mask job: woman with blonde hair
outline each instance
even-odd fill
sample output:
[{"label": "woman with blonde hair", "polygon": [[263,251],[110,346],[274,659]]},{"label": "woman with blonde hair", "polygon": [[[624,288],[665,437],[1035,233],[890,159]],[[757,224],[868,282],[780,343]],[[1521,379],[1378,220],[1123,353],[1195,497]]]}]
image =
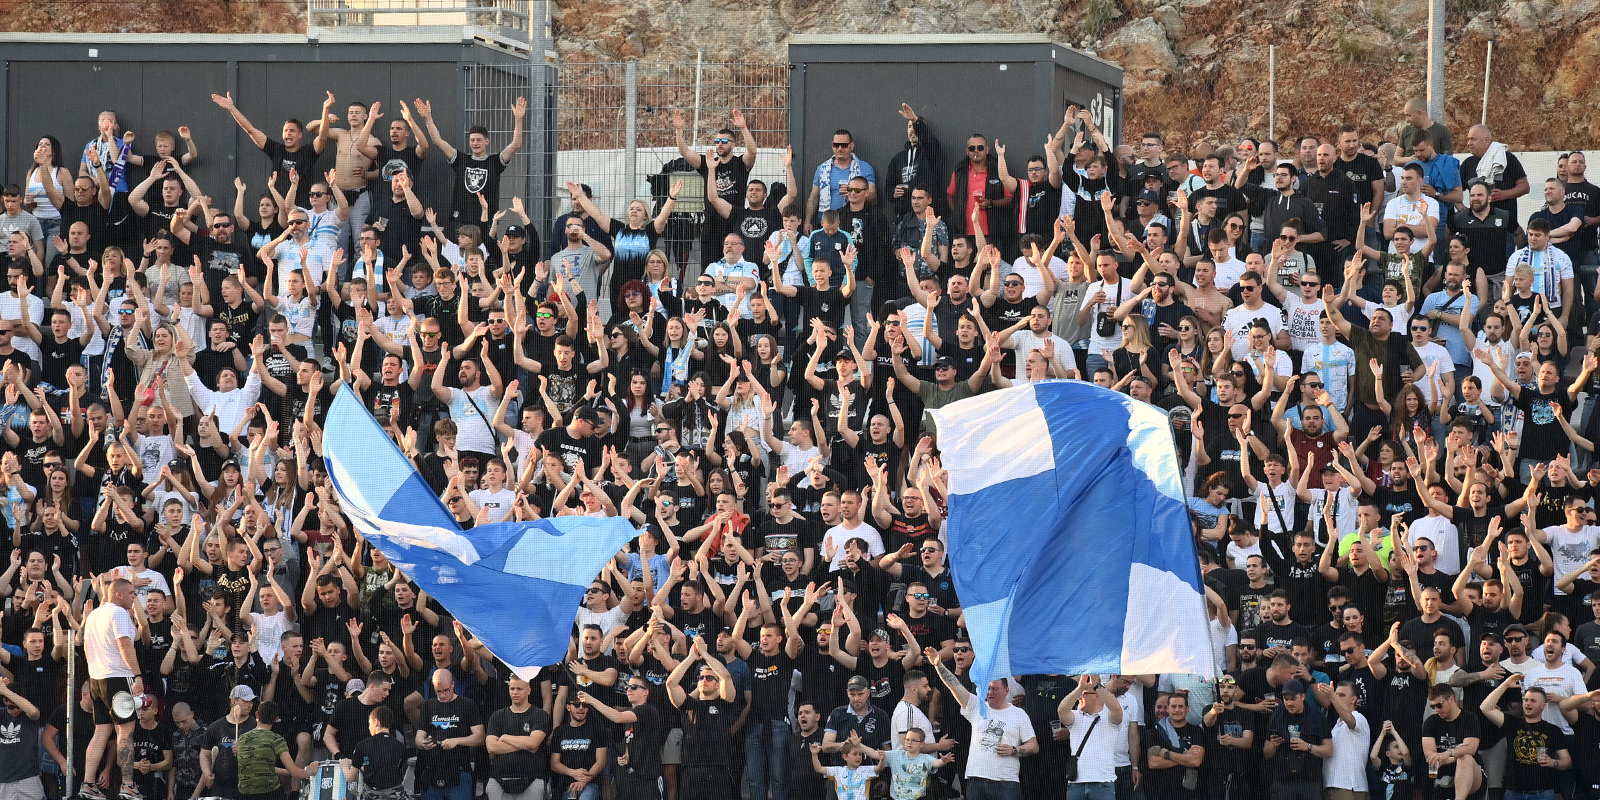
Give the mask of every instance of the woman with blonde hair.
[{"label": "woman with blonde hair", "polygon": [[[151,349],[146,349],[137,336],[127,340],[126,354],[131,361],[140,367],[137,396],[142,404],[171,402],[173,413],[188,421],[195,413],[194,403],[178,362],[182,360],[193,364],[192,344],[186,334],[168,322],[163,322],[152,331]],[[141,295],[134,293],[141,310],[147,308]],[[156,385],[159,378],[164,388],[157,390]],[[175,438],[180,434],[174,430]],[[184,341],[184,347],[177,346]]]},{"label": "woman with blonde hair", "polygon": [[658,250],[658,245],[683,185],[681,180],[674,182],[658,213],[651,220],[647,201],[636,198],[628,203],[625,220],[614,219],[607,214],[575,184],[569,183],[567,187],[575,204],[612,237],[611,302],[613,308],[620,307],[620,289],[625,283],[644,277],[649,256]]}]

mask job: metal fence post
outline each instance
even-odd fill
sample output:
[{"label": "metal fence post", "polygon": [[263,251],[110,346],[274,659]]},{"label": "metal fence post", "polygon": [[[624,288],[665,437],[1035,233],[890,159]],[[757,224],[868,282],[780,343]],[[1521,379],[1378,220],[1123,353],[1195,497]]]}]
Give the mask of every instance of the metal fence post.
[{"label": "metal fence post", "polygon": [[71,754],[75,753],[74,744],[76,709],[76,668],[75,631],[69,627],[66,633],[66,639],[68,654],[67,664],[66,731],[66,748],[64,752],[68,754],[65,775],[65,783],[64,790],[69,796],[73,793],[74,759]]},{"label": "metal fence post", "polygon": [[638,193],[637,115],[638,111],[638,64],[636,60],[627,60],[625,67],[625,86],[624,113],[625,117],[624,170],[626,181],[624,196],[631,197]]}]

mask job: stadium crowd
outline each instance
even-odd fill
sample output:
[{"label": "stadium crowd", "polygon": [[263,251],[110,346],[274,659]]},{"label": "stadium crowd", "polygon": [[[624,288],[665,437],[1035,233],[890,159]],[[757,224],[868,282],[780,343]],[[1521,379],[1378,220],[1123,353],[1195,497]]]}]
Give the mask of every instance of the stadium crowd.
[{"label": "stadium crowd", "polygon": [[[330,94],[315,121],[284,120],[277,140],[215,95],[268,160],[244,163],[229,206],[187,172],[202,153],[188,130],[135,135],[108,110],[80,153],[44,135],[26,172],[0,191],[8,291],[0,296],[4,521],[0,800],[278,798],[299,789],[315,761],[336,760],[368,799],[675,800],[1266,798],[1600,798],[1600,695],[1588,690],[1600,652],[1600,529],[1594,525],[1600,196],[1578,151],[1540,188],[1485,126],[1465,131],[1470,158],[1457,162],[1449,130],[1411,102],[1397,142],[1366,142],[1354,127],[1289,143],[1247,138],[1176,153],[1154,132],[1115,146],[1074,108],[1040,154],[1008,162],[1005,145],[975,134],[949,159],[925,119],[904,104],[905,147],[876,170],[839,129],[827,161],[770,183],[752,177],[758,143],[737,111],[701,153],[677,116],[680,156],[711,188],[694,265],[678,270],[664,238],[681,183],[609,217],[582,183],[559,218],[532,220],[519,198],[501,207],[500,175],[524,143],[473,128],[459,149],[440,133],[428,101],[344,108]],[[1188,489],[1207,600],[1216,675],[1021,675],[979,687],[942,533],[950,486],[927,411],[989,390],[1051,379],[1089,380],[1167,410]],[[640,534],[588,587],[567,659],[524,681],[360,535],[341,510],[321,458],[322,418],[336,392],[357,394],[462,526],[569,514],[627,517]],[[413,179],[427,158],[450,163],[449,208],[425,208]]]}]

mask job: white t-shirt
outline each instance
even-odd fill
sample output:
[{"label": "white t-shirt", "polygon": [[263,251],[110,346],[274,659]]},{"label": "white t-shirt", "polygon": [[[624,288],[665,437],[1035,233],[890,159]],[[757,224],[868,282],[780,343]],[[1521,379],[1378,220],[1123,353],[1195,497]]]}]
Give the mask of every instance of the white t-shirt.
[{"label": "white t-shirt", "polygon": [[932,723],[922,710],[902,699],[896,706],[891,717],[891,726],[892,734],[890,750],[903,749],[903,733],[912,728],[920,728],[925,733],[925,741],[931,742],[934,736],[934,728]]},{"label": "white t-shirt", "polygon": [[[22,318],[21,303],[13,291],[0,294],[0,319],[17,321]],[[17,331],[12,338],[12,343],[15,348],[27,354],[36,362],[41,361],[41,352],[38,344],[30,337]],[[31,295],[28,301],[28,316],[33,325],[41,327],[40,335],[49,335],[42,329],[46,301]]]},{"label": "white t-shirt", "polygon": [[[1546,544],[1554,562],[1553,567],[1555,576],[1565,575],[1583,567],[1590,557],[1589,552],[1595,548],[1597,534],[1600,534],[1600,527],[1592,526],[1584,526],[1576,531],[1570,531],[1564,524],[1545,528]],[[1556,589],[1556,595],[1565,595],[1566,593]]]},{"label": "white t-shirt", "polygon": [[1585,692],[1586,688],[1581,672],[1571,664],[1565,663],[1553,670],[1545,666],[1540,660],[1535,667],[1527,671],[1522,685],[1524,690],[1536,686],[1542,688],[1546,691],[1549,701],[1546,705],[1542,720],[1560,728],[1564,734],[1572,735],[1573,730],[1559,710],[1559,700]]},{"label": "white t-shirt", "polygon": [[[1090,353],[1098,355],[1101,350],[1113,351],[1121,346],[1121,333],[1119,328],[1114,326],[1110,336],[1100,336],[1096,330],[1096,322],[1100,313],[1110,314],[1114,312],[1119,304],[1118,297],[1125,302],[1136,294],[1132,289],[1132,284],[1127,278],[1117,282],[1094,281],[1086,287],[1083,297],[1083,305],[1079,308],[1092,307],[1087,323],[1090,334]],[[1094,296],[1102,290],[1105,294],[1104,302],[1096,304],[1091,302]]]},{"label": "white t-shirt", "polygon": [[1367,782],[1366,767],[1370,744],[1370,726],[1362,713],[1352,713],[1357,725],[1353,730],[1342,719],[1338,719],[1331,731],[1332,755],[1324,761],[1324,784],[1326,788],[1347,790],[1359,793],[1367,792]]},{"label": "white t-shirt", "polygon": [[1283,328],[1282,311],[1276,307],[1268,304],[1263,304],[1260,308],[1251,309],[1244,305],[1236,306],[1228,310],[1224,316],[1222,324],[1223,330],[1233,332],[1234,336],[1232,351],[1235,360],[1243,359],[1249,347],[1249,334],[1252,323],[1259,318],[1265,319],[1274,336]]},{"label": "white t-shirt", "polygon": [[[1499,342],[1493,344],[1489,343],[1486,335],[1480,332],[1477,337],[1475,347],[1488,350],[1491,358],[1498,359],[1497,363],[1502,363],[1509,366],[1514,365],[1515,349],[1510,341],[1503,339]],[[1492,389],[1495,385],[1495,379],[1492,371],[1487,364],[1474,359],[1472,375],[1478,378],[1482,385],[1482,394],[1485,401],[1490,399]]]},{"label": "white t-shirt", "polygon": [[513,504],[516,496],[514,492],[503,488],[498,492],[493,492],[487,489],[480,489],[470,492],[469,496],[479,508],[486,508],[490,510],[489,522],[497,522],[505,520],[511,516]]},{"label": "white t-shirt", "polygon": [[257,650],[262,659],[270,664],[273,658],[282,655],[281,642],[281,635],[292,628],[294,623],[289,620],[281,608],[278,613],[270,616],[257,612],[250,612],[255,624],[257,639]]},{"label": "white t-shirt", "polygon": [[1226,293],[1236,285],[1245,272],[1249,270],[1248,265],[1243,261],[1236,258],[1232,258],[1226,261],[1215,262],[1215,277],[1213,284],[1218,290]]},{"label": "white t-shirt", "polygon": [[986,718],[980,714],[980,704],[987,705],[984,697],[987,687],[979,687],[977,691],[971,693],[961,711],[963,717],[971,723],[973,740],[970,744],[966,777],[1009,782],[1019,782],[1021,760],[1017,756],[1003,757],[996,753],[997,744],[1005,743],[1015,748],[1037,737],[1026,712],[1012,704],[1001,709],[985,708]]},{"label": "white t-shirt", "polygon": [[[1075,752],[1079,753],[1078,765],[1080,782],[1114,782],[1116,778],[1115,769],[1117,733],[1120,726],[1113,725],[1109,718],[1109,710],[1103,707],[1098,714],[1090,715],[1080,710],[1075,710],[1073,722],[1069,728],[1071,742]],[[1126,749],[1126,733],[1124,729],[1120,737]],[[1095,729],[1090,733],[1091,724]]]},{"label": "white t-shirt", "polygon": [[1356,372],[1356,359],[1353,350],[1347,345],[1336,341],[1330,344],[1319,341],[1302,352],[1302,371],[1316,371],[1323,379],[1324,389],[1341,412],[1349,408],[1349,391]]},{"label": "white t-shirt", "polygon": [[1307,304],[1300,296],[1292,294],[1286,297],[1285,304],[1288,329],[1293,349],[1306,353],[1319,348],[1321,341],[1319,319],[1325,307],[1324,301],[1319,299]]},{"label": "white t-shirt", "polygon": [[127,662],[117,640],[126,637],[131,645],[138,635],[131,614],[125,609],[108,601],[89,614],[84,623],[85,651],[91,679],[125,678],[132,679],[137,675],[137,665]]},{"label": "white t-shirt", "polygon": [[829,529],[823,538],[822,551],[827,552],[830,543],[838,548],[833,559],[829,563],[830,570],[842,569],[845,559],[845,545],[849,539],[858,537],[868,542],[869,556],[876,557],[882,555],[885,549],[880,532],[872,525],[864,521],[858,527],[848,528],[842,523]]},{"label": "white t-shirt", "polygon": [[1420,252],[1427,243],[1426,218],[1432,218],[1436,224],[1443,219],[1438,201],[1423,194],[1415,201],[1411,200],[1403,194],[1399,194],[1386,204],[1383,221],[1396,220],[1398,225],[1408,226],[1417,234],[1409,251],[1413,253]]},{"label": "white t-shirt", "polygon": [[[1435,374],[1442,381],[1445,374],[1454,372],[1454,362],[1447,349],[1439,344],[1431,341],[1421,346],[1414,346],[1423,361],[1424,369],[1437,363]],[[1415,384],[1421,391],[1425,399],[1430,403],[1434,401],[1433,381],[1424,378]]]},{"label": "white t-shirt", "polygon": [[[147,578],[150,582],[143,586],[135,585],[135,592],[136,602],[143,603],[151,590],[159,590],[170,597],[172,592],[168,583],[163,575],[156,571],[148,568],[142,572],[135,572],[130,566],[120,566],[110,571],[114,578],[120,578],[134,582],[138,578]],[[160,508],[161,504],[155,507]]]},{"label": "white t-shirt", "polygon": [[[1024,282],[1024,295],[1030,297],[1038,295],[1043,288],[1043,282],[1041,274],[1038,268],[1029,263],[1026,257],[1020,257],[1010,266],[1010,272],[1017,274]],[[1070,274],[1066,263],[1058,257],[1051,256],[1048,266],[1057,282],[1061,282],[1070,280]]]},{"label": "white t-shirt", "polygon": [[[1258,503],[1257,522],[1261,523],[1262,510],[1264,509],[1266,519],[1264,529],[1273,532],[1285,532],[1294,526],[1296,495],[1295,487],[1287,479],[1269,490],[1267,480],[1263,477],[1258,479],[1256,498]],[[1277,498],[1278,504],[1275,510],[1271,497]],[[1282,522],[1280,523],[1278,510],[1281,510]],[[1272,497],[1267,495],[1270,490]]]},{"label": "white t-shirt", "polygon": [[1431,514],[1411,524],[1409,537],[1413,542],[1419,537],[1428,539],[1433,543],[1436,553],[1435,566],[1437,570],[1453,576],[1459,574],[1462,568],[1460,556],[1459,533],[1455,524],[1448,518]]},{"label": "white t-shirt", "polygon": [[1143,704],[1130,690],[1116,697],[1123,710],[1123,721],[1112,728],[1114,751],[1114,763],[1116,767],[1132,766],[1128,744],[1129,725],[1140,725],[1143,721]]}]

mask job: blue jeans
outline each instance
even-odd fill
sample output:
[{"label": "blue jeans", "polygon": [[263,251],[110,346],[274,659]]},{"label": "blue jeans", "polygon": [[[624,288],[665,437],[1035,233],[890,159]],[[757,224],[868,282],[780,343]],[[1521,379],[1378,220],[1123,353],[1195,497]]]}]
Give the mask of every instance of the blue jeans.
[{"label": "blue jeans", "polygon": [[1504,800],[1554,800],[1555,794],[1554,788],[1540,791],[1520,791],[1506,790],[1504,796]]},{"label": "blue jeans", "polygon": [[[1101,368],[1108,368],[1111,364],[1100,354],[1091,350],[1087,356],[1085,363],[1085,373],[1082,378],[1085,380],[1092,380],[1095,372]],[[1021,366],[1019,363],[1018,371],[1021,375]]]},{"label": "blue jeans", "polygon": [[1080,782],[1070,784],[1067,791],[1066,800],[1115,800],[1115,782]]},{"label": "blue jeans", "polygon": [[1016,781],[996,781],[979,778],[966,778],[965,783],[966,789],[965,796],[966,800],[1022,800],[1021,783]]},{"label": "blue jeans", "polygon": [[429,783],[420,795],[420,800],[473,800],[474,794],[474,782],[470,773],[464,771],[459,774],[457,782],[453,785],[440,788],[436,787]]},{"label": "blue jeans", "polygon": [[874,287],[858,280],[849,301],[849,323],[853,325],[857,349],[865,347],[870,326],[867,318],[872,309]]},{"label": "blue jeans", "polygon": [[785,720],[777,719],[750,723],[745,731],[746,778],[750,800],[767,800],[770,785],[770,800],[785,800],[786,760],[787,741],[790,735],[790,726]]}]

